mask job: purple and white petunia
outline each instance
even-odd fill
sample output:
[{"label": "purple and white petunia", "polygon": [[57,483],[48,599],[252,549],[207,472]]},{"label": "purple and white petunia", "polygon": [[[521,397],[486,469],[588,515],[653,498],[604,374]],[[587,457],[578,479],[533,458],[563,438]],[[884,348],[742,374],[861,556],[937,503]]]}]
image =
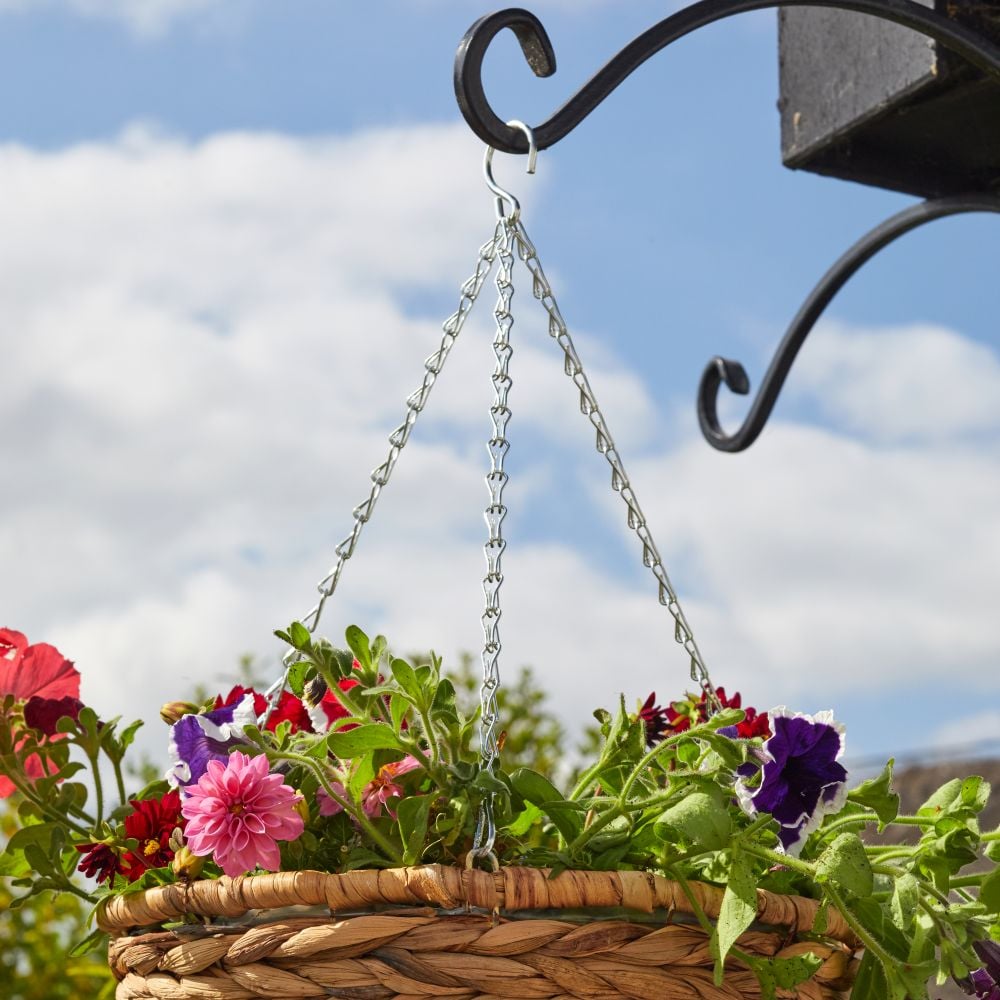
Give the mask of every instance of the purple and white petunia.
[{"label": "purple and white petunia", "polygon": [[838,762],[844,751],[844,726],[835,722],[832,711],[819,712],[814,716],[788,712],[783,705],[770,712],[773,735],[764,744],[762,750],[766,756],[759,785],[752,788],[745,779],[736,784],[741,807],[749,814],[768,813],[778,822],[780,848],[788,855],[797,856],[810,833],[819,827],[825,814],[838,811],[844,804],[847,794],[847,770]]},{"label": "purple and white petunia", "polygon": [[1000,945],[990,941],[978,941],[973,943],[973,947],[979,957],[984,963],[984,967],[971,973],[967,980],[960,983],[964,991],[978,1000],[1000,1000]]},{"label": "purple and white petunia", "polygon": [[245,726],[257,724],[253,693],[248,693],[238,702],[201,714],[186,714],[171,727],[169,752],[174,764],[166,773],[166,779],[173,786],[183,789],[197,782],[206,773],[210,759],[225,763],[233,749],[247,744],[242,732]]}]

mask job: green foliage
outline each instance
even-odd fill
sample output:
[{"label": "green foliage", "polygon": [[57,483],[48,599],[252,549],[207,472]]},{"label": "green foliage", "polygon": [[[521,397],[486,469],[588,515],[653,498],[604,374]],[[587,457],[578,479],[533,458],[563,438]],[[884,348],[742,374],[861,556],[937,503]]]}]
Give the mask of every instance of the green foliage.
[{"label": "green foliage", "polygon": [[[561,731],[529,669],[499,691],[501,757],[484,765],[474,744],[479,728],[479,682],[469,657],[448,677],[438,656],[393,656],[386,640],[349,627],[343,649],[293,623],[278,633],[295,651],[286,679],[287,688],[314,706],[329,693],[340,703],[330,732],[318,734],[283,721],[270,731],[264,724],[243,727],[240,749],[265,756],[299,794],[308,819],[302,835],[280,847],[283,868],[342,871],[426,863],[465,864],[486,808],[496,823],[495,861],[553,869],[650,871],[676,879],[710,937],[717,982],[732,961],[754,971],[766,1000],[812,976],[819,959],[807,953],[792,959],[761,959],[743,953],[739,941],[757,917],[758,889],[807,895],[821,903],[813,932],[820,939],[837,912],[863,944],[865,956],[852,1000],[925,1000],[929,976],[962,978],[979,964],[972,945],[990,936],[1000,924],[1000,877],[995,868],[969,875],[966,867],[986,853],[995,861],[1000,832],[982,834],[978,819],[991,790],[978,776],[948,781],[912,816],[899,816],[899,799],[892,787],[892,764],[842,797],[832,785],[813,790],[832,811],[802,818],[803,839],[786,853],[787,829],[746,801],[769,777],[760,738],[735,739],[731,730],[745,720],[744,710],[728,707],[711,716],[700,697],[688,696],[681,730],[649,706],[630,712],[623,697],[613,711],[599,710],[589,756],[567,787]],[[0,705],[0,765],[24,790],[16,825],[0,858],[0,874],[24,893],[7,904],[14,913],[33,913],[56,890],[60,901],[87,894],[71,881],[81,845],[97,842],[116,852],[138,850],[140,843],[123,835],[123,767],[135,728],[100,722],[89,708],[58,724],[64,739],[48,740],[24,727],[21,707],[8,697]],[[109,891],[132,892],[192,875],[154,867],[128,885],[119,873]],[[721,910],[713,925],[700,908],[691,881],[722,885]],[[918,831],[916,842],[888,845],[865,842],[866,831],[899,826]],[[103,800],[99,758],[115,772],[118,807]],[[94,779],[94,803],[77,773],[89,765]],[[44,775],[28,777],[28,760],[33,754],[45,762]],[[806,766],[780,779],[789,785],[814,773]],[[140,799],[163,795],[162,782],[141,791]],[[165,715],[191,710],[178,702]],[[218,875],[210,860],[202,876]],[[806,796],[789,800],[797,811]]]},{"label": "green foliage", "polygon": [[[0,996],[8,1000],[108,1000],[114,996],[114,981],[103,954],[97,951],[78,957],[63,957],[71,946],[88,935],[87,918],[90,906],[73,894],[36,894],[20,907],[12,907],[15,897],[7,879],[0,878]],[[23,802],[15,797],[0,803],[0,830],[5,841],[14,835],[19,823],[16,810]]]}]

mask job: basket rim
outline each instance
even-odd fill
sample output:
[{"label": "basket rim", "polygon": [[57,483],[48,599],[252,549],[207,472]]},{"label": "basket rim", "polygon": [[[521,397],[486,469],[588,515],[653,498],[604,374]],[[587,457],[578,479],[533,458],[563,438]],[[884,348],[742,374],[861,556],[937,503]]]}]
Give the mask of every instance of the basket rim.
[{"label": "basket rim", "polygon": [[[538,910],[625,908],[649,914],[655,910],[695,912],[681,884],[647,871],[563,871],[553,878],[550,869],[509,866],[493,872],[434,864],[381,870],[365,869],[338,874],[307,870],[226,877],[160,886],[128,895],[108,897],[97,913],[99,929],[118,936],[189,916],[239,918],[252,911],[283,909],[289,906],[326,906],[334,914],[379,905],[402,906],[430,906],[453,911],[469,907],[499,913]],[[757,921],[786,929],[793,935],[813,932],[820,905],[816,900],[757,889]],[[710,919],[718,918],[724,889],[704,883],[690,881],[687,887]],[[857,939],[839,912],[828,907],[822,936],[856,947]]]}]

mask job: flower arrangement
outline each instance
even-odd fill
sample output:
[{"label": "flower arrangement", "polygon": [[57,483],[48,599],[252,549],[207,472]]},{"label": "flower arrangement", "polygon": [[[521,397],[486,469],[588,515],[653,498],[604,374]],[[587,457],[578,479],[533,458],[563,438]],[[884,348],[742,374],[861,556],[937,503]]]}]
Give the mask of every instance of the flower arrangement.
[{"label": "flower arrangement", "polygon": [[[9,629],[0,630],[0,797],[18,793],[20,826],[0,856],[0,872],[26,891],[21,900],[43,891],[74,893],[104,908],[110,899],[151,888],[265,871],[343,872],[430,864],[467,865],[481,807],[488,801],[497,827],[493,861],[547,870],[551,879],[566,871],[646,871],[678,882],[709,939],[718,984],[736,969],[753,971],[763,997],[774,997],[808,979],[821,963],[805,944],[793,959],[749,954],[740,945],[756,919],[758,889],[819,901],[810,940],[820,943],[831,919],[847,924],[862,953],[851,995],[854,1000],[917,1000],[928,997],[927,983],[952,978],[979,1000],[1000,1000],[1000,878],[995,867],[967,869],[983,856],[1000,860],[1000,831],[981,832],[977,820],[990,791],[978,776],[948,781],[912,815],[900,815],[890,761],[878,777],[852,785],[842,762],[845,732],[828,711],[809,716],[779,708],[760,713],[720,687],[659,706],[653,694],[640,704],[595,712],[601,736],[594,758],[581,763],[563,792],[552,774],[483,765],[473,745],[478,718],[466,710],[436,656],[415,664],[391,655],[386,640],[350,627],[342,650],[296,623],[277,634],[295,653],[284,687],[268,697],[242,685],[203,704],[176,702],[163,707],[172,764],[166,776],[129,795],[122,764],[139,725],[101,719],[79,700],[79,673],[58,651]],[[721,904],[714,923],[703,910],[694,884],[721,886]],[[877,838],[890,826],[906,827],[915,835],[902,845]],[[105,789],[110,772],[117,800],[112,807]]]}]

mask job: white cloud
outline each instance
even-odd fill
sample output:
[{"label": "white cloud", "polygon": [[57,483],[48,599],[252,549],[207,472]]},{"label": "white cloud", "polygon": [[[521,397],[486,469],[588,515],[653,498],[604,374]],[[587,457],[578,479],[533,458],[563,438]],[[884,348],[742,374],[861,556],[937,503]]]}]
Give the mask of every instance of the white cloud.
[{"label": "white cloud", "polygon": [[[493,226],[492,203],[478,173],[479,146],[461,127],[371,132],[348,139],[295,140],[273,135],[228,134],[192,144],[137,127],[116,142],[42,153],[15,145],[0,146],[0,192],[7,233],[0,250],[0,289],[7,325],[0,417],[8,477],[0,497],[0,547],[7,570],[0,612],[7,623],[60,644],[84,668],[86,691],[105,712],[127,703],[146,716],[192,681],[230,671],[239,653],[273,649],[269,629],[305,612],[335,544],[350,526],[350,510],[368,491],[367,473],[387,452],[387,440],[440,337],[439,325],[403,305],[411,291],[447,293],[452,304]],[[474,647],[478,641],[486,432],[493,365],[490,309],[496,292],[487,287],[360,546],[358,565],[350,564],[329,625],[337,631],[353,617],[400,623],[400,644]],[[540,317],[515,325],[515,422],[545,440],[589,448],[591,433],[574,415],[574,387],[548,391],[561,376],[559,355]],[[639,441],[653,407],[639,380],[604,353],[599,383],[618,409],[625,439]],[[511,504],[532,503],[553,488],[550,468],[525,461],[508,490]],[[467,608],[463,632],[452,611]]]},{"label": "white cloud", "polygon": [[[451,305],[492,225],[492,205],[478,174],[479,146],[462,128],[427,127],[309,140],[258,134],[222,134],[194,144],[138,128],[113,142],[42,153],[14,145],[0,146],[0,292],[5,320],[0,426],[5,472],[0,499],[0,622],[61,646],[85,672],[85,693],[101,710],[155,717],[159,702],[185,695],[194,681],[223,687],[241,652],[274,655],[270,629],[304,613],[377,463],[440,336],[438,322],[407,303],[446,292]],[[583,334],[576,338],[701,646],[720,683],[743,690],[759,704],[794,702],[805,710],[863,702],[884,705],[886,732],[905,726],[897,699],[973,690],[984,712],[997,699],[995,597],[1000,591],[1000,467],[995,438],[966,442],[994,427],[979,411],[953,408],[967,385],[995,398],[1000,383],[993,354],[949,331],[877,334],[840,328],[816,335],[835,378],[810,361],[803,377],[838,408],[840,423],[858,427],[897,378],[900,346],[914,352],[908,384],[921,402],[920,426],[888,407],[894,433],[882,439],[774,422],[747,456],[713,453],[686,424],[665,449],[651,446],[658,410],[640,378]],[[631,699],[656,689],[663,699],[684,687],[687,668],[632,539],[623,542],[634,569],[623,573],[595,544],[624,535],[624,517],[560,359],[521,271],[514,334],[509,550],[504,562],[504,663],[534,663],[574,726],[623,686]],[[490,396],[492,288],[486,288],[324,620],[331,635],[352,620],[387,633],[402,650],[434,646],[446,654],[479,647],[486,431]],[[591,504],[599,514],[572,542],[524,526],[584,518]],[[924,369],[935,373],[937,392],[920,387]]]},{"label": "white cloud", "polygon": [[988,346],[970,341],[954,331],[927,325],[913,325],[901,328],[851,329],[826,320],[811,336],[797,363],[790,389],[815,398],[826,413],[846,429],[884,443],[921,442],[940,443],[961,435],[996,432],[1000,427],[1000,399],[995,390],[1000,381],[1000,359]]}]

